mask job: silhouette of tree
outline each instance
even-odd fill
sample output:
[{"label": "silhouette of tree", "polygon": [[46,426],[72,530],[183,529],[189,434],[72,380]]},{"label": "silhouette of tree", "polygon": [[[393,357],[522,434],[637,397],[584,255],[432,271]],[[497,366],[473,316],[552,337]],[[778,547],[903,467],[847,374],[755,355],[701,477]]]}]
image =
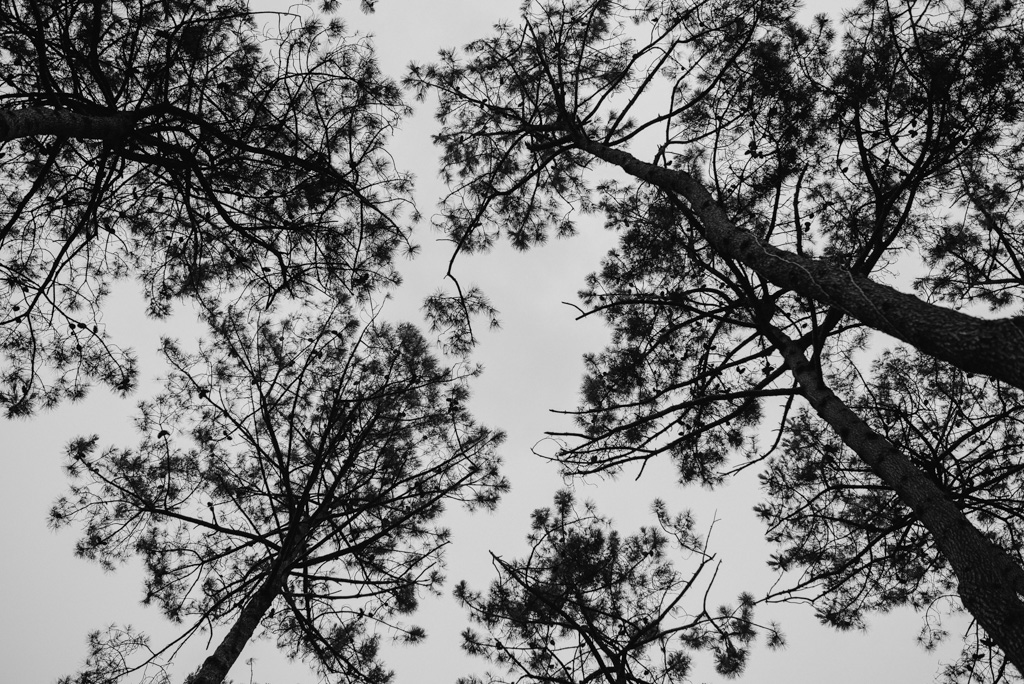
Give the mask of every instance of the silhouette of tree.
[{"label": "silhouette of tree", "polygon": [[[469,611],[472,619],[488,631],[485,637],[468,628],[463,634],[463,648],[470,654],[482,656],[508,672],[487,674],[488,684],[522,681],[573,683],[593,681],[661,683],[686,681],[692,665],[690,651],[712,650],[717,671],[727,676],[740,675],[746,664],[749,646],[758,631],[753,619],[754,597],[741,594],[737,608],[722,606],[712,613],[706,605],[713,578],[709,579],[695,611],[691,595],[713,558],[693,531],[694,521],[688,514],[671,517],[662,502],[655,502],[654,509],[660,528],[642,528],[638,534],[622,538],[590,503],[578,512],[572,493],[565,489],[556,494],[554,509],[535,510],[528,540],[532,548],[525,558],[508,561],[491,554],[498,576],[485,597],[460,582],[454,594]],[[689,576],[679,573],[667,558],[675,546],[700,561]],[[769,647],[779,647],[784,641],[775,625],[766,628]],[[474,677],[459,680],[465,684],[474,684],[482,680]]]},{"label": "silhouette of tree", "polygon": [[[780,591],[780,596],[798,595],[807,587],[822,621],[845,628],[863,626],[863,612],[907,605],[928,612],[920,640],[930,647],[946,636],[940,608],[958,588],[927,530],[890,489],[881,485],[868,468],[824,425],[802,408],[788,424],[789,434],[761,477],[769,499],[756,510],[769,526],[769,539],[781,547],[770,563],[783,572],[802,566],[802,579]],[[1021,452],[1024,448],[1024,403],[1016,389],[968,378],[963,372],[928,357],[898,347],[877,359],[871,377],[853,376],[846,390],[852,407],[964,511],[984,534],[1017,557],[1021,554],[1024,514]],[[1006,661],[974,622],[959,662],[946,668],[951,681],[1001,681],[1005,676]]]},{"label": "silhouette of tree", "polygon": [[379,73],[369,39],[348,32],[338,20],[324,20],[302,7],[291,13],[254,11],[246,0],[183,2],[176,0],[119,0],[115,2],[7,1],[0,8],[0,193],[0,404],[13,416],[83,395],[90,381],[97,379],[124,393],[135,385],[135,356],[108,339],[100,309],[113,281],[131,276],[142,281],[150,315],[165,316],[175,300],[227,289],[248,291],[266,307],[282,296],[301,297],[317,292],[360,297],[373,289],[398,281],[391,260],[396,247],[409,246],[407,229],[398,222],[399,211],[409,203],[409,176],[394,169],[385,147],[391,129],[407,111],[396,84]]},{"label": "silhouette of tree", "polygon": [[141,557],[146,575],[144,604],[155,604],[184,630],[177,639],[158,649],[132,627],[115,626],[90,636],[90,655],[85,668],[66,682],[116,681],[134,671],[162,682],[180,646],[200,629],[229,626],[213,653],[188,680],[192,684],[221,682],[258,628],[290,656],[306,660],[321,676],[371,684],[391,681],[378,655],[379,631],[389,631],[408,643],[422,639],[423,629],[399,621],[416,607],[419,592],[438,588],[449,533],[435,522],[448,502],[491,508],[508,485],[499,474],[495,450],[503,435],[475,424],[465,409],[466,383],[476,369],[441,366],[413,326],[362,322],[341,310],[319,315],[292,315],[275,322],[231,309],[206,311],[213,335],[190,354],[168,339],[162,349],[172,369],[158,398],[142,404],[136,424],[144,437],[136,449],[97,449],[98,436],[75,439],[67,449],[72,488],[51,510],[53,526],[81,525],[84,531],[75,551],[110,568],[134,556]]},{"label": "silhouette of tree", "polygon": [[[827,16],[802,26],[792,2],[560,0],[525,4],[522,19],[427,66],[411,65],[406,85],[439,95],[444,171],[452,189],[443,207],[443,224],[460,251],[484,251],[504,235],[522,249],[576,230],[574,214],[601,211],[621,239],[581,294],[581,316],[602,315],[614,329],[611,347],[589,357],[577,432],[559,435],[565,448],[552,456],[571,474],[612,471],[665,454],[676,463],[682,481],[715,485],[736,471],[764,463],[768,500],[761,509],[782,548],[776,565],[806,570],[795,586],[814,590],[821,617],[838,626],[856,625],[863,610],[928,604],[954,591],[980,627],[977,644],[996,644],[991,676],[1003,677],[1002,656],[1024,669],[1024,575],[1016,529],[1020,455],[1016,424],[1024,371],[1022,317],[988,318],[960,311],[963,306],[1004,311],[1021,298],[1021,109],[1024,19],[1019,6],[1001,2],[865,2],[844,16],[841,39]],[[928,357],[898,348],[880,359],[872,376],[861,372],[872,329],[888,334]],[[777,438],[761,445],[754,432],[770,416],[779,426]],[[589,172],[599,161],[611,165],[616,178],[595,184]],[[1005,445],[996,455],[972,448],[971,434]],[[914,294],[893,288],[895,270],[914,278]],[[944,432],[929,425],[928,412],[916,407],[933,406],[948,426]],[[950,668],[951,677],[985,677],[961,663]],[[968,646],[964,658],[978,663],[986,655]],[[780,402],[780,412],[766,412],[765,399]]]}]

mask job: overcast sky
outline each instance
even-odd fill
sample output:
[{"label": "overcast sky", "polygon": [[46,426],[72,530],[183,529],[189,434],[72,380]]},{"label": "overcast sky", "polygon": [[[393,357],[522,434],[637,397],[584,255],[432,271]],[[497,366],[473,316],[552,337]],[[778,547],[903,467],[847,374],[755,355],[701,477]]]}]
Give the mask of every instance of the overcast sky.
[{"label": "overcast sky", "polygon": [[[483,334],[478,359],[485,367],[470,405],[481,422],[509,432],[503,452],[512,491],[495,514],[450,515],[454,536],[449,556],[449,586],[443,599],[427,600],[413,621],[426,625],[430,638],[418,647],[388,648],[387,659],[400,684],[453,683],[457,676],[483,671],[483,662],[463,657],[457,646],[466,618],[447,593],[453,581],[464,578],[481,590],[492,578],[487,550],[506,556],[522,553],[530,510],[550,504],[553,491],[564,484],[552,466],[530,455],[545,431],[566,425],[547,409],[576,407],[584,351],[599,351],[608,337],[599,320],[574,321],[575,311],[567,305],[614,239],[595,218],[576,237],[524,254],[503,247],[486,256],[461,259],[457,268],[461,281],[481,286],[501,312],[502,331]],[[128,287],[111,298],[105,319],[114,339],[132,341],[141,356],[143,384],[135,397],[122,401],[97,388],[85,401],[27,420],[3,424],[4,474],[0,481],[0,588],[0,680],[13,683],[50,682],[75,670],[85,656],[85,634],[113,622],[129,622],[155,636],[173,634],[156,609],[143,609],[141,574],[131,565],[109,574],[73,555],[74,529],[54,533],[46,528],[46,512],[67,485],[60,467],[66,442],[77,435],[100,433],[102,443],[131,446],[138,440],[130,424],[135,402],[152,394],[163,369],[154,352],[161,334],[192,341],[199,332],[186,309],[170,322],[144,320],[141,300]],[[805,605],[762,608],[759,618],[780,620],[790,646],[779,653],[756,646],[742,682],[931,682],[937,674],[940,655],[926,653],[914,643],[921,619],[909,611],[871,618],[869,632],[840,634],[818,625]],[[594,498],[625,534],[650,521],[649,504],[656,496],[665,499],[672,510],[693,509],[701,531],[715,522],[710,549],[723,561],[711,602],[731,602],[741,590],[764,593],[773,579],[763,565],[770,552],[751,508],[759,499],[753,472],[717,492],[678,488],[667,464],[655,464],[636,482],[631,472],[616,481],[575,482],[580,499]],[[353,25],[374,33],[383,70],[399,78],[408,61],[429,62],[440,47],[456,46],[485,33],[500,18],[514,19],[519,3],[507,0],[381,0],[374,16],[358,16],[354,0],[342,4]],[[388,309],[388,318],[416,320],[423,296],[441,285],[450,247],[430,231],[429,217],[443,189],[436,179],[436,152],[429,139],[435,127],[431,103],[420,104],[391,147],[399,167],[413,170],[417,177],[417,201],[425,217],[415,238],[425,248],[419,259],[404,266],[406,284]],[[237,683],[250,681],[245,659],[253,657],[253,681],[280,684],[315,680],[303,664],[284,665],[267,642],[247,650],[231,676]],[[693,681],[717,681],[705,658],[698,656],[700,668]],[[189,658],[202,658],[204,644],[197,642]]]}]

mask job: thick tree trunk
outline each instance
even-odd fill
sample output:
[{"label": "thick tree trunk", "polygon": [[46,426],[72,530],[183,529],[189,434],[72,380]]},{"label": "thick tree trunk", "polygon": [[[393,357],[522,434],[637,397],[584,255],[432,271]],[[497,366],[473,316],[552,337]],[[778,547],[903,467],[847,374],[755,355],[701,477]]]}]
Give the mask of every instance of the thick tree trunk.
[{"label": "thick tree trunk", "polygon": [[243,607],[238,617],[212,655],[207,658],[191,680],[190,684],[221,684],[236,661],[244,647],[252,637],[258,625],[280,592],[283,574],[276,573],[271,574]]},{"label": "thick tree trunk", "polygon": [[40,135],[52,135],[69,138],[94,139],[113,141],[124,139],[131,131],[133,126],[132,118],[125,114],[101,115],[86,115],[69,110],[38,107],[16,109],[0,109],[0,141],[7,141],[25,137]]},{"label": "thick tree trunk", "polygon": [[843,441],[914,513],[929,532],[937,549],[950,565],[958,581],[958,592],[963,604],[1019,671],[1024,673],[1024,570],[1002,549],[987,539],[940,488],[913,465],[905,455],[863,421],[826,386],[820,373],[807,359],[800,347],[778,330],[774,330],[771,337],[814,411],[836,431]]},{"label": "thick tree trunk", "polygon": [[868,326],[908,343],[920,350],[966,371],[987,375],[1024,389],[1024,318],[984,320],[926,302],[916,297],[850,272],[827,261],[805,257],[766,244],[750,232],[736,227],[699,181],[685,171],[665,168],[642,161],[626,152],[577,135],[572,139],[579,148],[622,169],[631,175],[684,199],[699,218],[704,237],[719,254],[744,264],[772,283],[837,308]]}]

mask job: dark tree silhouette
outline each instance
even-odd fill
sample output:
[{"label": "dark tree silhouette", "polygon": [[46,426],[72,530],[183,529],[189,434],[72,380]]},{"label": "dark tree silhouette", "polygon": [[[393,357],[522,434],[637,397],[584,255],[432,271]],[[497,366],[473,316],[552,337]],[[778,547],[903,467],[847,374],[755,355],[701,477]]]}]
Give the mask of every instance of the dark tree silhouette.
[{"label": "dark tree silhouette", "polygon": [[[802,409],[790,422],[778,456],[770,461],[762,479],[769,499],[756,510],[769,525],[769,539],[781,547],[770,563],[783,571],[802,567],[802,579],[781,590],[780,596],[798,595],[808,587],[822,621],[844,627],[863,627],[863,612],[907,604],[928,613],[921,637],[927,647],[946,636],[940,609],[957,588],[926,529],[889,488],[880,485],[865,464],[843,447],[836,435]],[[950,496],[982,532],[1018,557],[1024,543],[1024,499],[1021,452],[1024,448],[1024,404],[1017,390],[976,380],[934,359],[899,348],[883,354],[868,377],[853,376],[846,390],[852,407],[911,460],[912,464]],[[962,656],[946,673],[950,680],[999,681],[1006,676],[1006,661],[974,623],[965,641]]]},{"label": "dark tree silhouette", "polygon": [[97,436],[73,440],[68,451],[72,490],[52,508],[53,526],[80,525],[85,529],[76,553],[111,567],[131,557],[141,556],[146,574],[144,604],[157,604],[168,618],[184,625],[179,638],[158,650],[130,626],[92,634],[87,666],[67,682],[116,681],[134,671],[162,678],[182,643],[204,627],[229,627],[190,683],[220,683],[260,626],[290,656],[306,660],[321,676],[374,684],[391,680],[377,654],[380,631],[390,631],[409,643],[423,638],[423,629],[398,621],[415,608],[421,590],[437,591],[449,532],[435,524],[446,503],[492,507],[508,485],[499,474],[495,449],[503,435],[475,424],[464,407],[471,368],[445,368],[429,353],[427,343],[411,325],[365,324],[344,312],[261,320],[230,309],[206,312],[213,335],[193,354],[166,340],[162,351],[173,368],[159,398],[142,404],[137,424],[144,437],[136,449],[97,449]]},{"label": "dark tree silhouette", "polygon": [[339,21],[318,18],[310,8],[293,7],[298,14],[253,11],[247,1],[119,0],[111,3],[76,0],[25,0],[0,4],[0,302],[0,402],[8,414],[21,415],[83,393],[97,379],[124,393],[134,387],[136,372],[134,355],[108,339],[100,310],[114,280],[131,276],[143,282],[150,315],[166,315],[175,300],[225,289],[246,290],[268,307],[280,296],[301,297],[316,292],[358,297],[398,280],[391,261],[396,248],[409,245],[407,228],[398,222],[399,211],[409,203],[409,177],[395,170],[384,146],[394,125],[407,110],[396,85],[379,72],[369,39],[347,32]]},{"label": "dark tree silhouette", "polygon": [[[1024,669],[1024,577],[1017,533],[1020,450],[1017,446],[1018,391],[1024,384],[1024,318],[1012,315],[1022,295],[1020,190],[1024,185],[1020,95],[1024,90],[1024,16],[1017,4],[1000,2],[866,2],[845,14],[840,34],[826,16],[802,26],[794,2],[676,0],[628,2],[563,0],[525,5],[522,22],[497,26],[494,35],[442,54],[437,65],[411,65],[407,85],[439,94],[444,169],[453,191],[443,205],[443,224],[460,251],[485,250],[504,234],[520,249],[575,230],[575,214],[601,210],[622,239],[582,293],[581,315],[602,315],[615,330],[611,347],[589,358],[577,433],[560,435],[565,448],[554,456],[570,474],[615,470],[665,454],[676,462],[682,481],[715,485],[735,471],[767,462],[765,514],[783,547],[777,564],[807,570],[798,587],[815,590],[822,617],[838,626],[857,624],[861,610],[930,602],[952,591],[977,621],[979,644],[995,644],[993,676],[1002,677],[1001,657]],[[929,358],[892,365],[912,352],[898,348],[870,374],[862,371],[872,330],[892,336]],[[753,432],[769,415],[779,425],[778,438],[761,445]],[[971,449],[972,434],[1006,445],[997,455]],[[920,406],[934,405],[951,427],[940,434]],[[615,180],[595,183],[589,171],[601,161],[613,168]],[[957,398],[981,402],[962,416],[948,406]],[[956,665],[951,676],[988,676]],[[781,412],[768,414],[763,402],[775,396]],[[966,660],[982,661],[984,652],[967,648]],[[441,302],[437,311],[452,316],[451,302]]]},{"label": "dark tree silhouette", "polygon": [[[758,627],[753,621],[754,599],[748,594],[741,595],[737,607],[707,608],[712,579],[705,576],[714,559],[693,531],[694,521],[688,514],[671,517],[660,500],[653,505],[659,528],[642,528],[639,533],[624,538],[589,504],[578,510],[571,492],[564,490],[556,494],[554,508],[534,511],[529,539],[531,550],[524,558],[508,561],[491,554],[498,576],[485,596],[471,590],[462,581],[454,594],[469,611],[472,619],[488,631],[485,637],[468,628],[463,634],[463,648],[471,654],[483,656],[507,672],[487,674],[487,684],[527,681],[561,683],[590,682],[662,684],[688,681],[693,651],[711,650],[719,673],[734,677],[742,672]],[[675,569],[668,557],[683,552],[697,561],[696,568],[686,576]],[[776,626],[766,627],[768,646],[781,647],[784,639]],[[478,684],[479,677],[461,679],[462,684]]]}]

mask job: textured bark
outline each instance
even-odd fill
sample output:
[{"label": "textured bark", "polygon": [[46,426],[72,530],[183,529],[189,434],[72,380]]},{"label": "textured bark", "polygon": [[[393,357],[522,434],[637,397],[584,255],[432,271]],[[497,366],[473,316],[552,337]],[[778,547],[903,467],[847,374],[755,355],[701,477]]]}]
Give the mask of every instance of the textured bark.
[{"label": "textured bark", "polygon": [[631,175],[684,199],[699,218],[704,237],[719,254],[744,264],[772,283],[837,308],[866,325],[908,343],[921,351],[967,371],[986,375],[1024,389],[1024,318],[981,319],[926,302],[916,297],[850,272],[827,261],[805,257],[764,243],[755,235],[736,226],[699,181],[685,171],[665,168],[642,161],[628,153],[576,135],[572,140],[579,148],[622,169]]},{"label": "textured bark", "polygon": [[225,637],[210,656],[203,663],[189,684],[221,684],[236,661],[244,647],[252,637],[256,628],[281,590],[283,573],[274,573],[268,577],[264,584],[256,591],[245,605]]},{"label": "textured bark", "polygon": [[842,440],[914,513],[931,535],[936,548],[949,564],[958,582],[958,592],[963,604],[1019,671],[1024,672],[1024,571],[1009,554],[986,538],[940,488],[913,465],[905,455],[863,421],[827,387],[819,371],[808,361],[801,348],[777,329],[770,336],[781,353],[813,410],[836,431]]},{"label": "textured bark", "polygon": [[114,141],[123,139],[131,132],[133,125],[132,117],[125,114],[99,115],[88,115],[69,110],[38,107],[17,109],[0,109],[0,141],[7,141],[19,138],[40,135],[51,135],[68,138],[95,139]]}]

